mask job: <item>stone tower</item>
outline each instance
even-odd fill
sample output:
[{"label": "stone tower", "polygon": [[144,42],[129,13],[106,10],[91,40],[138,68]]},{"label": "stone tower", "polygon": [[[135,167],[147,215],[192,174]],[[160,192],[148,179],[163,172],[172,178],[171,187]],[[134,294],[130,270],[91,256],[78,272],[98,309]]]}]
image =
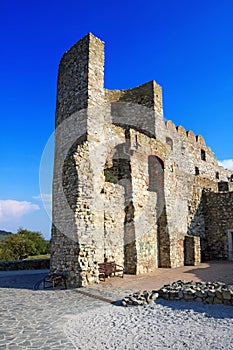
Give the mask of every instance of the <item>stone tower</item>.
[{"label": "stone tower", "polygon": [[[103,226],[96,213],[93,219],[91,206],[99,200],[95,198],[96,193],[93,189],[93,178],[95,174],[92,168],[97,169],[94,163],[92,167],[93,150],[89,146],[90,140],[93,145],[101,140],[101,114],[96,120],[95,110],[100,108],[103,103],[104,90],[103,86],[104,52],[104,43],[89,33],[71,48],[62,58],[59,69],[57,92],[55,161],[54,170],[53,193],[53,224],[52,235],[53,239],[51,265],[55,264],[61,270],[68,269],[73,284],[78,285],[92,282],[97,273],[95,264],[90,274],[82,278],[83,267],[81,263],[85,260],[84,266],[89,268],[94,258],[98,259],[93,249],[91,235],[98,235],[99,226]],[[88,255],[88,260],[84,258]]]}]

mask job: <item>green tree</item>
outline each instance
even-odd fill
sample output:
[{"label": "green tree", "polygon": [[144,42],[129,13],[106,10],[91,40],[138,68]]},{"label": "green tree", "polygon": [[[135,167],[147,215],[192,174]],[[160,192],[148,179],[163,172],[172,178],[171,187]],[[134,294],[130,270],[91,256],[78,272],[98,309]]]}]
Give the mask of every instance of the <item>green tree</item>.
[{"label": "green tree", "polygon": [[35,247],[35,254],[30,254],[32,255],[36,255],[49,253],[50,249],[50,247],[49,242],[45,240],[40,232],[34,231],[30,231],[23,228],[19,228],[18,232],[17,230],[17,234],[18,234],[33,242]]},{"label": "green tree", "polygon": [[16,233],[8,236],[0,242],[0,261],[21,260],[26,258],[29,256],[44,254],[49,253],[50,248],[49,243],[45,240],[40,232],[36,232],[28,230],[21,228]]}]

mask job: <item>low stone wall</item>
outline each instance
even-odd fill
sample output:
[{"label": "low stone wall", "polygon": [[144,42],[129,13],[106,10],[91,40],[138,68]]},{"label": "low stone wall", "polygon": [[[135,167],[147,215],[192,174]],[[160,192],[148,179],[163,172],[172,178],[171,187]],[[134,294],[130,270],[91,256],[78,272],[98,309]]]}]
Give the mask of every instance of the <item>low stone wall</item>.
[{"label": "low stone wall", "polygon": [[37,260],[22,260],[14,261],[0,262],[0,271],[4,271],[23,270],[30,270],[49,269],[50,267],[50,259],[39,259]]},{"label": "low stone wall", "polygon": [[223,304],[233,306],[233,285],[227,285],[223,283],[219,282],[197,282],[193,281],[189,282],[185,282],[180,280],[169,285],[165,285],[157,291],[150,292],[146,291],[142,292],[140,291],[130,295],[122,299],[122,306],[140,305],[144,305],[153,302],[158,298],[162,298],[168,300],[185,301],[189,301],[202,302],[206,304]]}]

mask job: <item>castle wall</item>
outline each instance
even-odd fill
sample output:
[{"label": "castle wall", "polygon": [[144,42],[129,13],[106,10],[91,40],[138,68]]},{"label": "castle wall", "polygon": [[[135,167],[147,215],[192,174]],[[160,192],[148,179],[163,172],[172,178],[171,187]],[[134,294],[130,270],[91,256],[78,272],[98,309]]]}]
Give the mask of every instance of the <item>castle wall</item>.
[{"label": "castle wall", "polygon": [[[56,136],[53,193],[53,222],[51,252],[51,270],[69,270],[70,285],[83,286],[98,281],[98,262],[108,260],[124,266],[125,272],[134,274],[151,272],[158,267],[174,267],[200,263],[200,250],[215,250],[217,256],[222,251],[226,252],[230,243],[228,229],[232,225],[231,211],[229,205],[233,201],[230,192],[216,197],[210,193],[225,189],[233,192],[232,172],[220,167],[211,149],[207,147],[202,136],[195,136],[192,131],[187,131],[181,126],[176,127],[172,121],[163,122],[162,88],[153,81],[129,90],[105,90],[103,86],[104,74],[104,43],[89,33],[69,50],[62,58],[59,69],[56,118]],[[220,212],[215,216],[220,197]],[[203,197],[203,189],[211,190]]]},{"label": "castle wall", "polygon": [[204,239],[205,251],[205,259],[224,259],[233,258],[229,254],[230,250],[232,253],[232,241],[229,237],[230,233],[233,232],[233,192],[209,192],[205,191],[204,195],[205,211],[204,210],[205,218],[205,235]]},{"label": "castle wall", "polygon": [[123,187],[117,184],[113,184],[107,181],[104,186],[103,192],[104,200],[104,239],[103,243],[104,253],[101,258],[103,262],[105,258],[109,261],[116,261],[118,265],[124,266],[124,210],[125,206],[124,191]]},{"label": "castle wall", "polygon": [[[136,273],[145,273],[153,271],[158,265],[158,248],[157,225],[157,218],[159,214],[156,208],[163,201],[159,198],[161,186],[155,186],[154,180],[156,170],[163,178],[163,169],[161,169],[160,164],[153,154],[152,148],[152,144],[157,144],[155,139],[151,142],[149,137],[131,129],[130,132],[131,147],[130,145],[131,153],[132,185],[132,197],[134,208],[134,226],[137,256],[136,269]],[[154,157],[153,160],[149,157]]]}]

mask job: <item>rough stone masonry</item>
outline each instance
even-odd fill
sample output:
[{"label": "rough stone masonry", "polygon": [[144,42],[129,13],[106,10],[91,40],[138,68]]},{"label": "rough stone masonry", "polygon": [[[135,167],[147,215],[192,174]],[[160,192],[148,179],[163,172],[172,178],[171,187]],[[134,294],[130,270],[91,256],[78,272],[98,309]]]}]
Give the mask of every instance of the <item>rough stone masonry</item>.
[{"label": "rough stone masonry", "polygon": [[131,274],[149,273],[158,267],[177,267],[185,265],[197,265],[201,260],[201,256],[206,259],[220,258],[233,259],[233,173],[220,166],[213,153],[200,135],[196,136],[192,131],[187,131],[181,126],[175,126],[172,121],[165,121],[163,117],[162,92],[160,85],[153,81],[128,90],[108,90],[104,88],[104,43],[93,35],[89,34],[74,45],[62,58],[60,63],[57,86],[56,133],[53,190],[53,217],[51,259],[51,270],[69,271],[69,286],[84,286],[98,281],[98,263],[108,260],[124,266],[125,272]]}]

